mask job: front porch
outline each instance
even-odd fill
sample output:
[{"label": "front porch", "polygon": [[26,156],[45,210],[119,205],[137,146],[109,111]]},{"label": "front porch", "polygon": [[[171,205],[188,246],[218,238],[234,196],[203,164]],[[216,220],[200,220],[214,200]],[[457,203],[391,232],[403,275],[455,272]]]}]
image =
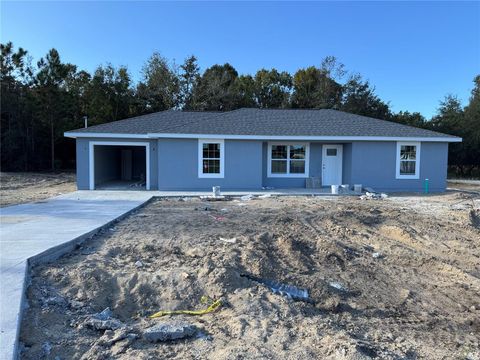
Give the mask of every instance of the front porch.
[{"label": "front porch", "polygon": [[[265,196],[348,196],[357,196],[362,194],[360,193],[356,193],[352,190],[339,191],[339,194],[332,194],[330,188],[325,187],[316,189],[296,188],[274,189],[260,189],[256,190],[248,189],[231,190],[221,191],[221,196],[234,197],[238,197],[250,195],[254,197]],[[147,193],[153,197],[200,197],[213,196],[213,191],[201,190],[184,191],[170,190],[151,190]],[[78,190],[84,193],[92,193],[92,197],[96,194],[114,194],[118,192],[132,192],[136,193],[140,190],[130,189],[124,189],[120,190],[112,189],[106,189],[93,191],[87,190]]]}]

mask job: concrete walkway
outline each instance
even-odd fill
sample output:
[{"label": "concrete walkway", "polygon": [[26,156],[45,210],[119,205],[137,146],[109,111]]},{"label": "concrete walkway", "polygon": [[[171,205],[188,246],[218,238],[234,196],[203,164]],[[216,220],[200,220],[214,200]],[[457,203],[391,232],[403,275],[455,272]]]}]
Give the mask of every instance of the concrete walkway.
[{"label": "concrete walkway", "polygon": [[156,194],[152,192],[134,191],[108,192],[98,191],[79,191],[35,203],[11,206],[0,209],[0,355],[1,359],[13,359],[17,357],[18,336],[23,306],[25,282],[29,263],[37,261],[43,261],[60,256],[74,247],[76,243],[87,238],[99,228],[120,217],[146,202]]}]

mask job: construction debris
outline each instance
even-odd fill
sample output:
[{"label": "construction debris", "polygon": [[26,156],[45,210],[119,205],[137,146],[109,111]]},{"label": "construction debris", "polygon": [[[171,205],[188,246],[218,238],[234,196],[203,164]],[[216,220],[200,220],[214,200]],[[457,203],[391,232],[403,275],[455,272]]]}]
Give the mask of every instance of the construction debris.
[{"label": "construction debris", "polygon": [[112,318],[112,311],[108,307],[101,312],[91,315],[86,318],[84,325],[97,330],[114,330],[119,329],[125,327],[125,324],[118,319]]},{"label": "construction debris", "polygon": [[238,238],[233,237],[235,238],[229,238],[229,239],[221,237],[219,239],[224,242],[229,243],[236,243],[237,239]]},{"label": "construction debris", "polygon": [[296,287],[296,286],[285,284],[280,283],[272,280],[264,279],[252,275],[246,274],[242,274],[239,276],[245,277],[251,280],[259,283],[271,289],[273,293],[277,293],[290,299],[299,301],[312,302],[309,298],[308,290]]},{"label": "construction debris", "polygon": [[254,197],[254,195],[250,194],[246,195],[242,196],[241,195],[240,200],[245,201],[249,201],[253,199]]},{"label": "construction debris", "polygon": [[272,194],[264,194],[259,196],[258,197],[258,198],[263,199],[267,198],[272,197]]},{"label": "construction debris", "polygon": [[147,341],[152,342],[160,342],[171,341],[185,338],[193,336],[198,330],[195,325],[190,324],[186,322],[180,321],[170,321],[172,322],[157,324],[147,329],[143,332],[143,336]]},{"label": "construction debris", "polygon": [[360,198],[360,199],[365,200],[379,200],[388,198],[388,195],[384,193],[379,193],[371,192],[367,191],[365,195],[361,195]]},{"label": "construction debris", "polygon": [[217,300],[212,302],[208,308],[203,310],[178,310],[164,311],[160,311],[148,317],[150,318],[154,318],[161,317],[167,315],[178,315],[182,314],[189,315],[202,315],[210,313],[214,311],[222,305],[222,301],[221,300]]},{"label": "construction debris", "polygon": [[221,186],[213,186],[212,189],[213,197],[215,197],[216,198],[221,196],[220,187]]},{"label": "construction debris", "polygon": [[230,200],[230,197],[221,195],[216,196],[210,195],[203,195],[205,196],[200,196],[200,200],[201,199],[205,201],[226,201]]},{"label": "construction debris", "polygon": [[124,328],[119,329],[114,331],[112,330],[107,330],[105,331],[103,336],[98,340],[98,343],[103,346],[111,346],[116,343],[125,339],[130,339],[128,340],[132,341],[138,338],[138,335],[134,333],[130,333],[128,329]]},{"label": "construction debris", "polygon": [[346,291],[346,289],[341,283],[337,282],[330,282],[329,285],[330,286],[338,290],[342,291]]}]

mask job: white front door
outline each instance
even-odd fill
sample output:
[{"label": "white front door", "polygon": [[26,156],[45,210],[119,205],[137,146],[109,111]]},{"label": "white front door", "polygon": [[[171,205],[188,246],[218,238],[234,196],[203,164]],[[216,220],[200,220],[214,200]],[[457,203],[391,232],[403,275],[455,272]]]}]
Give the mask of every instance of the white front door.
[{"label": "white front door", "polygon": [[322,186],[333,185],[338,185],[342,184],[342,169],[343,149],[343,145],[323,145],[322,154]]}]

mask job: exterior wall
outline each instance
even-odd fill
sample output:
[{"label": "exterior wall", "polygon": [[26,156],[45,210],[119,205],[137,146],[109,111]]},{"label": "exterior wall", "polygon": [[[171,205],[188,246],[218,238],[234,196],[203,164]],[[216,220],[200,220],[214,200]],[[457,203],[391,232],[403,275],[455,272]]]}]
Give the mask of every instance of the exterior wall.
[{"label": "exterior wall", "polygon": [[353,185],[352,182],[352,144],[350,143],[346,143],[348,144],[343,144],[343,158],[342,179],[342,183],[345,184]]},{"label": "exterior wall", "polygon": [[447,174],[448,148],[448,143],[421,142],[420,165],[420,174],[419,179],[396,179],[396,142],[352,142],[352,149],[351,174],[351,184],[361,184],[365,187],[371,187],[377,191],[424,191],[424,182],[427,177],[429,180],[429,190],[433,192],[438,192],[445,191]]},{"label": "exterior wall", "polygon": [[77,186],[78,190],[89,190],[89,139],[83,138],[76,138],[76,176]]},{"label": "exterior wall", "polygon": [[259,189],[262,185],[262,142],[258,141],[230,140],[225,140],[224,161],[225,167],[224,178],[198,178],[198,139],[158,139],[158,151],[160,155],[158,159],[158,189],[163,190],[210,190],[212,186],[219,186],[223,189]]},{"label": "exterior wall", "polygon": [[[225,167],[224,178],[198,178],[198,139],[160,139],[158,140],[137,140],[150,143],[150,189],[169,190],[208,190],[213,186],[220,186],[224,189],[259,189],[263,186],[279,188],[305,187],[305,178],[268,178],[267,173],[267,141],[225,140]],[[361,142],[343,143],[343,183],[358,184],[380,191],[423,191],[425,178],[429,178],[429,187],[432,192],[445,191],[446,185],[448,150],[448,143],[426,142],[421,143],[420,166],[420,179],[396,179],[396,142]],[[99,139],[77,138],[77,189],[89,189],[89,141],[136,141],[132,139]],[[322,142],[310,142],[309,177],[321,177],[322,169]]]},{"label": "exterior wall", "polygon": [[139,140],[135,139],[119,138],[77,138],[76,144],[77,180],[77,188],[80,190],[89,190],[89,178],[90,174],[89,167],[89,157],[90,141],[94,141],[111,142],[113,146],[115,142],[148,142],[150,145],[150,190],[157,190],[158,178],[158,172],[157,168],[158,160],[157,140],[151,140],[143,139]]}]

